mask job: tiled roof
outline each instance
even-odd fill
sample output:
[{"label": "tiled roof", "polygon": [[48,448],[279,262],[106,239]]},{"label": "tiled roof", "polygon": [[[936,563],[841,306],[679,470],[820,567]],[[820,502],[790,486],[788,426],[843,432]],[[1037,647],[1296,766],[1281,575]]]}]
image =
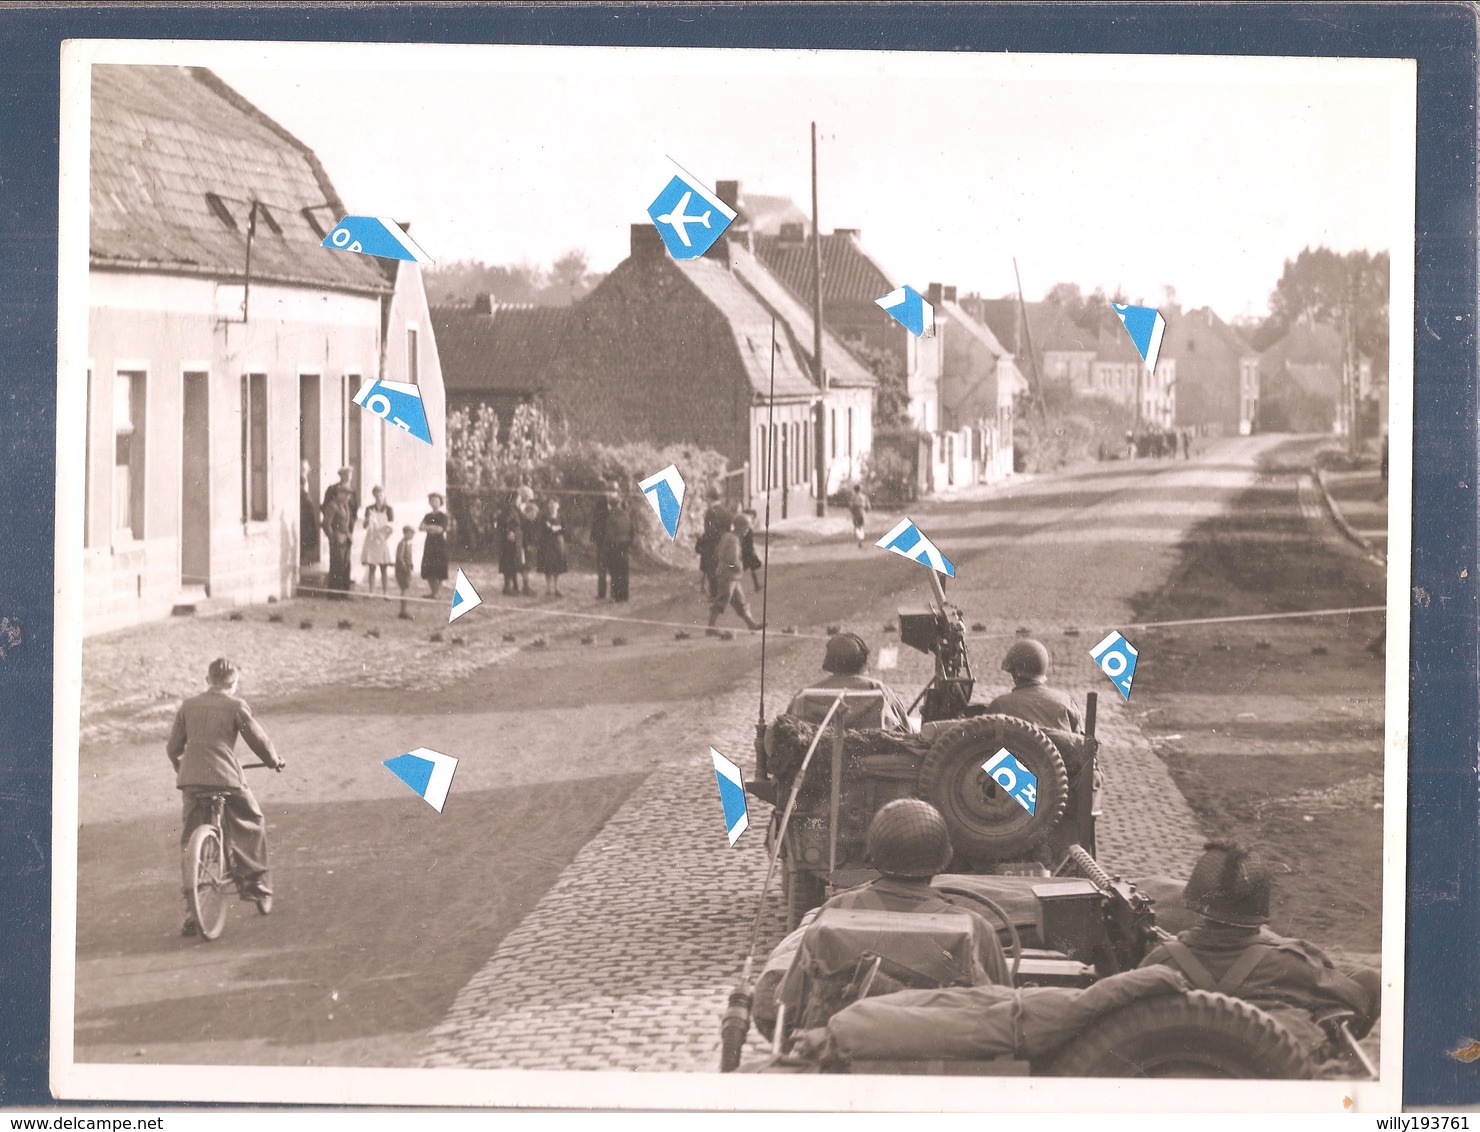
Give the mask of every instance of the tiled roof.
[{"label": "tiled roof", "polygon": [[449,394],[484,392],[535,392],[540,388],[542,375],[560,348],[570,320],[571,307],[497,306],[492,314],[478,313],[468,308],[438,307],[430,311],[445,385]]},{"label": "tiled roof", "polygon": [[[793,347],[811,372],[814,326],[811,313],[766,267],[759,259],[736,241],[727,241],[731,271],[789,328]],[[855,358],[839,340],[823,326],[823,359],[830,385],[845,388],[873,387],[878,383],[872,372]]]},{"label": "tiled roof", "polygon": [[[391,287],[376,258],[326,248],[301,210],[328,203],[312,214],[326,233],[346,210],[312,152],[208,71],[168,66],[97,65],[92,68],[91,201],[91,261],[94,266],[188,273],[240,280],[244,274],[250,200],[261,202],[252,249],[252,279],[363,293],[386,292]],[[232,223],[214,212],[206,194],[215,194]]]},{"label": "tiled roof", "polygon": [[[1045,302],[1032,302],[1026,304],[1033,348],[1040,354],[1051,351],[1097,352],[1099,344],[1096,335],[1072,322],[1057,304]],[[998,338],[1017,355],[1026,355],[1028,346],[1027,340],[1018,340],[1018,300],[1010,299],[978,300],[974,305],[981,310],[980,317]]]},{"label": "tiled roof", "polygon": [[[770,352],[772,316],[756,297],[724,265],[703,257],[684,261],[673,261],[673,265],[727,320],[753,391],[764,397],[771,386]],[[783,328],[778,327],[775,356],[775,392],[778,397],[815,396],[816,388],[809,375],[806,363],[797,357]]]},{"label": "tiled roof", "polygon": [[[899,286],[866,252],[854,236],[834,233],[822,235],[822,292],[825,319],[828,302],[874,302]],[[811,241],[782,240],[779,236],[759,234],[755,237],[756,252],[771,271],[799,298],[805,299],[812,294],[813,254]]]}]

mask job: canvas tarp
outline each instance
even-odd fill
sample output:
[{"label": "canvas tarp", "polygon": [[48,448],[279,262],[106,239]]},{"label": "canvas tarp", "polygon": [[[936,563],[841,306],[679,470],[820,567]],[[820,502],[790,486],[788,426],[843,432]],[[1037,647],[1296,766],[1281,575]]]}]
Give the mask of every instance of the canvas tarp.
[{"label": "canvas tarp", "polygon": [[1187,986],[1170,967],[1150,967],[1111,976],[1086,989],[1054,988],[1013,989],[994,985],[903,991],[855,1002],[834,1015],[826,1025],[830,1054],[848,1060],[982,1059],[1000,1056],[1035,1058],[1054,1051],[1079,1034],[1102,1015],[1137,1000],[1185,992]]}]

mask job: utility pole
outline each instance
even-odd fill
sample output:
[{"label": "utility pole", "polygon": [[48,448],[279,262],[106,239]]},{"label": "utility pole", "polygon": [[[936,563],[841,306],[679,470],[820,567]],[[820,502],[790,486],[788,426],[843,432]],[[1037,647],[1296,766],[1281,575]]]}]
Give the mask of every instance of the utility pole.
[{"label": "utility pole", "polygon": [[823,341],[821,283],[822,261],[818,215],[817,131],[815,120],[811,125],[811,169],[813,248],[813,292],[812,313],[814,324],[814,360],[815,380],[820,394],[816,402],[814,429],[814,472],[817,482],[816,517],[825,517],[827,504],[826,413],[827,381],[823,363]]}]

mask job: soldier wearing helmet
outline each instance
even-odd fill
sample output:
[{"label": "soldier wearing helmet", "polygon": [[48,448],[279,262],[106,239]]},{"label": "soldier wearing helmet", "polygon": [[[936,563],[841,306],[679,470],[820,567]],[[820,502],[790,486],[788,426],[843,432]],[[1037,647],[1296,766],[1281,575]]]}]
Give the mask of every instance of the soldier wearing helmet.
[{"label": "soldier wearing helmet", "polygon": [[[223,820],[234,860],[234,873],[241,880],[244,894],[251,899],[269,895],[265,816],[248,787],[234,748],[238,735],[264,763],[280,771],[287,765],[277,754],[269,737],[253,717],[248,704],[237,696],[239,669],[231,660],[221,657],[210,663],[207,675],[208,690],[185,701],[177,711],[166,747],[182,797],[184,821],[181,843],[183,849],[195,829],[209,818],[196,801],[202,794],[223,793],[227,794]],[[187,891],[187,915],[182,934],[195,935],[199,928],[189,910]]]},{"label": "soldier wearing helmet", "polygon": [[[953,900],[930,885],[930,879],[947,868],[954,856],[945,819],[933,805],[920,799],[904,798],[887,803],[874,816],[865,835],[865,863],[880,872],[880,878],[832,897],[821,907],[916,913],[968,913],[974,918],[978,958],[987,982],[1007,984],[1007,967],[994,925],[971,905]],[[816,915],[815,911],[801,922],[805,928]]]},{"label": "soldier wearing helmet", "polygon": [[1279,936],[1269,930],[1271,878],[1268,868],[1248,849],[1229,842],[1208,843],[1184,891],[1184,903],[1199,916],[1195,926],[1152,950],[1141,964],[1175,966],[1197,989],[1214,990],[1243,999],[1276,1016],[1288,1029],[1316,1045],[1325,1040],[1309,1015],[1328,1009],[1350,1009],[1356,1013],[1351,1029],[1359,1039],[1370,1031],[1380,1012],[1380,976],[1371,968],[1342,973],[1319,949],[1302,940]]},{"label": "soldier wearing helmet", "polygon": [[[900,730],[907,729],[908,708],[897,694],[880,679],[865,675],[871,653],[867,644],[858,634],[847,632],[834,635],[828,639],[822,666],[829,675],[808,685],[809,689],[835,689],[878,690],[884,695],[884,711],[883,728]],[[787,713],[819,724],[829,705],[805,699],[799,693],[788,708]]]},{"label": "soldier wearing helmet", "polygon": [[1009,715],[1034,724],[1040,728],[1078,733],[1083,730],[1078,706],[1066,692],[1048,686],[1049,653],[1044,645],[1033,639],[1021,639],[1014,642],[1007,651],[1001,667],[1013,677],[1014,689],[995,698],[987,706],[987,713]]}]

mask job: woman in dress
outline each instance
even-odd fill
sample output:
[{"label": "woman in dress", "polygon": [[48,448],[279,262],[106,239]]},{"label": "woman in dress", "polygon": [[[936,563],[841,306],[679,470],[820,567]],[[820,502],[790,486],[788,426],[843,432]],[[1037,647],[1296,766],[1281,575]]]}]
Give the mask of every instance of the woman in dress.
[{"label": "woman in dress", "polygon": [[372,489],[373,503],[366,507],[363,519],[363,526],[366,532],[362,550],[362,564],[367,565],[367,591],[373,592],[376,568],[380,570],[382,593],[387,595],[387,573],[393,561],[393,554],[388,544],[393,532],[394,510],[384,502],[384,489],[378,486]]},{"label": "woman in dress", "polygon": [[560,500],[552,498],[545,504],[545,513],[541,520],[538,560],[540,572],[545,576],[547,596],[561,597],[558,577],[568,569],[563,518],[560,514]]},{"label": "woman in dress", "polygon": [[426,534],[420,571],[421,577],[429,583],[431,598],[439,597],[440,587],[448,578],[448,564],[446,538],[450,528],[450,517],[444,509],[445,498],[437,493],[431,493],[428,497],[432,510],[423,518],[419,529]]}]

